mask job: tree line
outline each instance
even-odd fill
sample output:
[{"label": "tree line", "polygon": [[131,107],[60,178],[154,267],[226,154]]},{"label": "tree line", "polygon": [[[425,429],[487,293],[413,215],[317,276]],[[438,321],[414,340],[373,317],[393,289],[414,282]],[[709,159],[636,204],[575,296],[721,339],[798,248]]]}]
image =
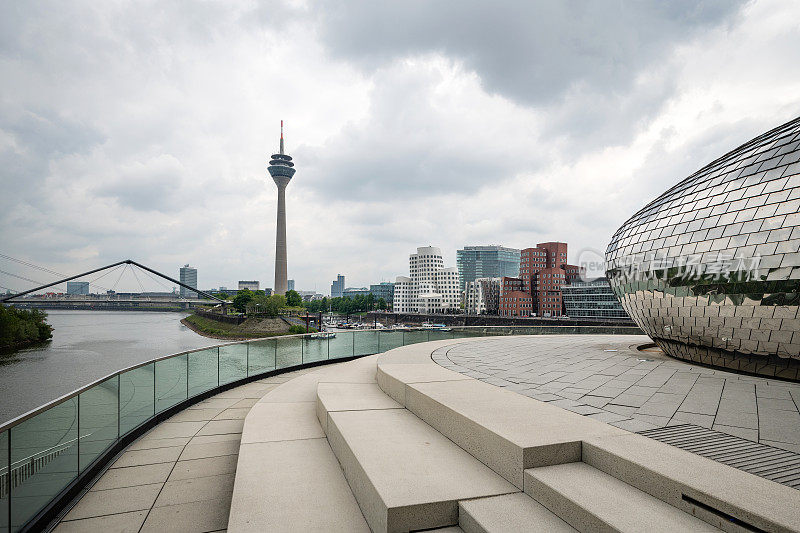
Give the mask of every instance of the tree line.
[{"label": "tree line", "polygon": [[[231,300],[234,308],[241,313],[252,313],[265,314],[271,317],[276,317],[288,308],[303,308],[310,313],[333,312],[349,314],[375,310],[386,310],[388,305],[384,298],[377,298],[372,294],[330,298],[325,297],[320,300],[305,302],[297,291],[291,290],[287,291],[285,296],[279,295],[267,296],[263,290],[252,291],[244,288]],[[228,294],[222,293],[217,295],[220,299],[228,300]]]}]

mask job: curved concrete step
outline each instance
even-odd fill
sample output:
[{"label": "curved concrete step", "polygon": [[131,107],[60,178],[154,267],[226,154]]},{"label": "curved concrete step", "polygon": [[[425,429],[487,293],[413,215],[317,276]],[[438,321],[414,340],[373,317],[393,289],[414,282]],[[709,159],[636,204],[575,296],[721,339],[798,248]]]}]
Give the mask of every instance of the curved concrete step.
[{"label": "curved concrete step", "polygon": [[463,501],[459,502],[459,524],[466,533],[516,533],[522,531],[533,533],[574,533],[576,530],[542,505],[523,493],[511,494]]},{"label": "curved concrete step", "polygon": [[367,533],[369,529],[316,416],[316,391],[320,382],[350,382],[375,387],[375,356],[326,367],[290,380],[271,391],[255,404],[245,419],[227,531],[236,532],[290,531],[317,532],[338,531],[342,532],[361,531]]},{"label": "curved concrete step", "polygon": [[579,462],[525,470],[525,492],[578,530],[583,531],[658,532],[671,533],[677,531],[719,531],[719,529],[584,463]]},{"label": "curved concrete step", "polygon": [[458,524],[458,500],[514,492],[518,489],[404,408],[373,410],[329,412],[327,425],[328,439],[364,515],[371,529],[376,532],[417,530]]},{"label": "curved concrete step", "polygon": [[577,461],[581,461],[581,443],[583,439],[600,436],[623,435],[628,432],[607,424],[474,379],[439,366],[431,360],[432,347],[420,344],[389,351],[378,359],[377,380],[382,389],[420,418],[521,489],[523,485],[523,471],[527,468]]}]

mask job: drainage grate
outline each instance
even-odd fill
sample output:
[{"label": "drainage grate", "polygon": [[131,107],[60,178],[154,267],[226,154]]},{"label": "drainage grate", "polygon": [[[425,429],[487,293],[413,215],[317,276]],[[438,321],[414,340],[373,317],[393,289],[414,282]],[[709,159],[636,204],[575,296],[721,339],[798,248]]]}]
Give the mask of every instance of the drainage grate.
[{"label": "drainage grate", "polygon": [[800,489],[800,454],[784,450],[690,424],[685,424],[643,431],[640,434],[702,456],[796,489]]}]

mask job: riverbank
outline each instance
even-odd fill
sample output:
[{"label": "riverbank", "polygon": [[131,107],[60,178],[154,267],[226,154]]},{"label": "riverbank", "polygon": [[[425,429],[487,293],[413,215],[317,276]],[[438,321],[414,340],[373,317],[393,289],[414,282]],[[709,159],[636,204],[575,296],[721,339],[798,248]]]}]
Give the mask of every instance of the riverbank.
[{"label": "riverbank", "polygon": [[12,306],[8,307],[0,304],[0,353],[9,354],[25,348],[35,347],[49,341],[52,337],[53,327],[46,321],[47,313],[37,310],[30,310],[18,309]]},{"label": "riverbank", "polygon": [[279,318],[249,318],[240,324],[225,323],[194,314],[182,319],[181,323],[196,333],[205,337],[221,340],[228,340],[232,341],[305,333],[305,328],[300,326],[291,326]]}]

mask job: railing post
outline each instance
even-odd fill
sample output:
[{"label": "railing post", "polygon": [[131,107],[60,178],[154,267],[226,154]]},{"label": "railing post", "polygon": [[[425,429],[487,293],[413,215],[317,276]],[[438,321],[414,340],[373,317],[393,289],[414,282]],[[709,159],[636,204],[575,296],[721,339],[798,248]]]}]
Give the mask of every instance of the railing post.
[{"label": "railing post", "polygon": [[327,355],[326,359],[329,360],[330,358],[330,337],[326,338],[327,344]]},{"label": "railing post", "polygon": [[305,337],[303,336],[300,337],[301,345],[301,364],[303,364],[304,360],[304,345]]},{"label": "railing post", "polygon": [[81,438],[80,429],[80,398],[81,394],[77,394],[77,409],[76,413],[77,433],[77,474],[79,475],[81,470],[80,466],[80,442]]},{"label": "railing post", "polygon": [[118,384],[117,405],[117,441],[120,437],[121,427],[121,374],[117,374],[118,381],[117,386]]},{"label": "railing post", "polygon": [[246,350],[246,377],[249,377],[249,342],[247,341],[245,342]]},{"label": "railing post", "polygon": [[189,397],[189,359],[190,353],[187,353],[186,356],[186,398],[188,401]]},{"label": "railing post", "polygon": [[7,449],[8,471],[8,510],[7,508],[9,532],[13,530],[12,519],[12,508],[11,504],[12,496],[12,478],[11,474],[12,462],[12,448],[11,444],[12,432],[12,428],[9,428],[7,432]]},{"label": "railing post", "polygon": [[217,381],[218,381],[217,385],[219,388],[220,384],[220,349],[218,345],[216,349],[217,353]]},{"label": "railing post", "polygon": [[352,346],[352,352],[353,358],[355,355],[355,339],[356,331],[353,331]]},{"label": "railing post", "polygon": [[156,363],[154,360],[153,365],[153,377],[154,375],[153,382],[153,417],[156,413]]}]

